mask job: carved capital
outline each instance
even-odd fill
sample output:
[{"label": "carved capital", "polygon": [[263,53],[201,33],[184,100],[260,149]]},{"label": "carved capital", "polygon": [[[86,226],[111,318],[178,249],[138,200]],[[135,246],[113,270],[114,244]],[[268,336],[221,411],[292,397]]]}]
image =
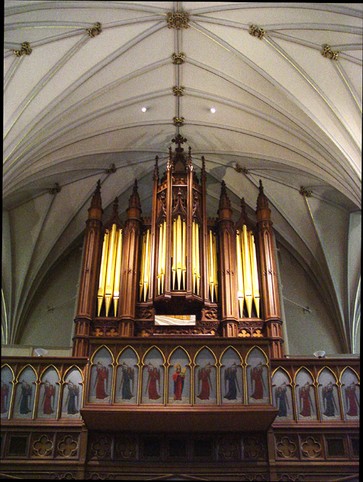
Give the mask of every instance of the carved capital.
[{"label": "carved capital", "polygon": [[301,186],[299,192],[302,196],[307,197],[311,197],[313,192],[311,191],[313,190],[310,190],[303,186]]}]

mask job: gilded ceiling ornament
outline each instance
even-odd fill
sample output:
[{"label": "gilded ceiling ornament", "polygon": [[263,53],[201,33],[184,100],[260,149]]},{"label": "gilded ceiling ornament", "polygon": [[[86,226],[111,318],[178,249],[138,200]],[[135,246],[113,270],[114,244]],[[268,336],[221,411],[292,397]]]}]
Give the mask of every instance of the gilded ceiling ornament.
[{"label": "gilded ceiling ornament", "polygon": [[57,183],[55,183],[53,187],[48,190],[48,191],[50,194],[54,194],[54,195],[60,192],[61,190],[61,186]]},{"label": "gilded ceiling ornament", "polygon": [[312,190],[309,190],[303,186],[301,186],[299,192],[302,196],[307,197],[311,197],[312,193]]},{"label": "gilded ceiling ornament", "polygon": [[321,53],[323,56],[332,60],[337,60],[340,52],[338,51],[333,51],[329,45],[324,43]]},{"label": "gilded ceiling ornament", "polygon": [[173,64],[175,64],[179,65],[183,63],[184,63],[186,56],[183,52],[179,52],[181,53],[173,53],[172,56]]},{"label": "gilded ceiling ornament", "polygon": [[181,134],[177,134],[177,136],[176,137],[172,139],[172,142],[178,145],[179,148],[180,146],[180,145],[188,141],[187,140],[187,139],[182,136]]},{"label": "gilded ceiling ornament", "polygon": [[182,126],[184,123],[184,117],[174,117],[173,120],[174,125],[178,126]]},{"label": "gilded ceiling ornament", "polygon": [[174,97],[175,96],[183,96],[184,94],[184,90],[186,89],[182,86],[174,86],[172,90],[173,90]]},{"label": "gilded ceiling ornament", "polygon": [[100,22],[96,22],[93,26],[87,29],[86,30],[88,34],[90,37],[94,37],[98,35],[102,32],[102,27]]},{"label": "gilded ceiling ornament", "polygon": [[24,55],[30,55],[32,51],[32,50],[30,47],[30,46],[29,42],[23,42],[21,45],[21,49],[19,50],[13,50],[13,53],[18,57],[20,57]]},{"label": "gilded ceiling ornament", "polygon": [[261,39],[264,37],[265,33],[266,33],[264,29],[255,25],[250,25],[249,30],[250,35],[257,37]]},{"label": "gilded ceiling ornament", "polygon": [[186,12],[180,11],[178,12],[168,12],[167,15],[167,20],[168,28],[174,28],[178,30],[184,28],[189,28],[189,14]]},{"label": "gilded ceiling ornament", "polygon": [[249,174],[249,170],[247,168],[243,167],[242,167],[237,163],[235,163],[234,166],[233,166],[236,172],[245,174]]}]

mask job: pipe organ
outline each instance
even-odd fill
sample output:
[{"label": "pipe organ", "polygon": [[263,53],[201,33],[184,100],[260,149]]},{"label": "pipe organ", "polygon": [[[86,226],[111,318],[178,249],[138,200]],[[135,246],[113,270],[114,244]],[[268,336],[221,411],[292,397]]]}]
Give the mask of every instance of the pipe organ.
[{"label": "pipe organ", "polygon": [[[74,355],[85,355],[88,336],[110,333],[114,336],[150,336],[154,334],[168,334],[168,328],[156,326],[154,322],[156,315],[168,315],[180,320],[180,332],[228,337],[270,337],[274,340],[272,356],[281,356],[282,350],[281,322],[278,301],[277,284],[271,273],[276,273],[272,226],[267,199],[260,183],[255,222],[247,218],[245,202],[243,198],[239,219],[235,223],[226,184],[222,180],[219,208],[214,218],[206,210],[207,178],[204,156],[199,174],[192,161],[191,148],[186,153],[181,145],[187,140],[178,135],[173,141],[176,145],[175,151],[170,147],[165,172],[160,176],[158,156],[154,166],[151,217],[143,217],[136,180],[130,200],[124,225],[119,218],[117,198],[114,203],[112,219],[102,227],[102,209],[99,204],[97,236],[86,233],[86,238],[99,245],[94,251],[101,254],[91,262],[96,282],[90,284],[88,295],[94,305],[94,311],[86,323],[81,312],[75,321],[78,327],[87,326],[86,330],[76,329]],[[186,314],[196,318],[196,326],[192,328],[184,327],[182,321]],[[89,275],[89,266],[82,274],[84,281]],[[100,198],[100,185],[96,195]],[[173,329],[178,334],[178,328],[174,325]],[[97,290],[91,290],[98,283]]]}]

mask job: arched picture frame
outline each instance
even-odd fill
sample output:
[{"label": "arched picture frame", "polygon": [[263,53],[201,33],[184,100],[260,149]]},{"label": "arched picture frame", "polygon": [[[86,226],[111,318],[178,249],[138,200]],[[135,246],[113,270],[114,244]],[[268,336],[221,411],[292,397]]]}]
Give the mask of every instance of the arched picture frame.
[{"label": "arched picture frame", "polygon": [[221,385],[220,389],[221,393],[221,400],[223,404],[242,404],[244,399],[244,394],[243,390],[244,388],[241,359],[237,352],[233,348],[229,347],[223,354],[221,360]]},{"label": "arched picture frame", "polygon": [[48,367],[41,377],[37,414],[38,418],[50,418],[52,419],[57,418],[58,412],[59,390],[59,376],[57,372],[54,367]]},{"label": "arched picture frame", "polygon": [[249,353],[247,357],[247,378],[248,400],[248,404],[265,404],[270,402],[268,375],[268,370],[266,362],[266,358],[263,352],[259,348],[255,347]]},{"label": "arched picture frame", "polygon": [[164,401],[164,360],[160,352],[157,348],[153,347],[147,353],[143,362],[142,387],[142,403],[151,404],[162,404]]},{"label": "arched picture frame", "polygon": [[169,360],[169,372],[168,379],[169,377],[168,390],[168,403],[173,404],[189,404],[190,402],[191,381],[190,370],[190,361],[186,352],[181,348],[177,348],[172,354]]},{"label": "arched picture frame", "polygon": [[137,402],[139,375],[139,364],[137,355],[133,349],[128,347],[122,351],[118,358],[117,363],[116,388],[115,402],[125,404],[136,404]]},{"label": "arched picture frame", "polygon": [[66,374],[64,379],[62,401],[62,405],[61,417],[64,418],[76,418],[76,419],[81,417],[80,410],[82,406],[83,394],[83,380],[82,375],[80,371],[77,367],[72,367]]},{"label": "arched picture frame", "polygon": [[278,409],[277,419],[275,419],[279,421],[290,420],[294,419],[291,381],[287,373],[283,369],[279,368],[274,372],[272,379],[272,384],[273,402],[274,406]]},{"label": "arched picture frame", "polygon": [[303,368],[298,372],[296,376],[295,389],[295,393],[297,413],[297,418],[300,420],[317,420],[317,414],[315,392],[313,379],[310,373],[307,369]]},{"label": "arched picture frame", "polygon": [[215,404],[217,401],[216,396],[217,392],[216,381],[216,367],[215,365],[216,361],[214,356],[208,348],[202,348],[196,357],[195,364],[195,376],[194,380],[195,394],[195,404]]},{"label": "arched picture frame", "polygon": [[347,367],[342,374],[341,379],[341,389],[344,411],[344,418],[347,420],[355,420],[359,419],[360,401],[360,389],[359,380],[355,372],[349,367]]},{"label": "arched picture frame", "polygon": [[16,388],[16,393],[15,397],[14,410],[13,414],[14,418],[32,418],[35,397],[36,383],[36,375],[32,367],[27,366],[20,374]]},{"label": "arched picture frame", "polygon": [[90,403],[110,403],[111,399],[112,381],[112,356],[108,349],[102,347],[96,352],[95,352],[92,358],[91,374],[88,399]]},{"label": "arched picture frame", "polygon": [[11,399],[12,401],[13,385],[13,373],[9,367],[5,365],[1,369],[1,418],[4,419],[9,418]]},{"label": "arched picture frame", "polygon": [[320,412],[320,418],[323,420],[340,420],[341,418],[338,390],[336,379],[332,372],[328,368],[324,368],[320,373],[318,377],[318,389]]}]

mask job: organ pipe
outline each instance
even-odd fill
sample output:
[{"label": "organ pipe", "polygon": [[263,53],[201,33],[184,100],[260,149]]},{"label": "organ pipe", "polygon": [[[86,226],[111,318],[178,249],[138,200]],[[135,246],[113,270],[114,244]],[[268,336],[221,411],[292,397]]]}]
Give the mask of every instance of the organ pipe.
[{"label": "organ pipe", "polygon": [[100,314],[103,302],[105,291],[106,276],[107,268],[108,249],[109,239],[109,232],[110,231],[106,230],[104,236],[102,252],[101,263],[100,273],[99,280],[99,285],[97,299],[98,297],[98,303],[97,316],[100,316]]},{"label": "organ pipe", "polygon": [[242,255],[242,249],[240,232],[237,230],[236,238],[237,260],[237,295],[238,301],[239,315],[242,319],[243,316],[244,298],[243,270]]},{"label": "organ pipe", "polygon": [[102,250],[100,271],[99,280],[99,285],[97,295],[97,316],[100,316],[103,304],[105,301],[105,317],[109,316],[109,311],[113,300],[114,312],[114,316],[116,316],[117,312],[120,295],[121,272],[122,252],[122,229],[113,224],[111,228],[105,230]]},{"label": "organ pipe", "polygon": [[260,297],[259,284],[258,277],[257,262],[256,248],[253,234],[250,231],[249,235],[250,247],[251,260],[252,272],[252,284],[253,298],[256,311],[257,317],[260,317]]},{"label": "organ pipe", "polygon": [[113,291],[114,311],[114,316],[118,315],[117,314],[118,304],[120,296],[120,290],[121,270],[122,248],[122,229],[118,229],[117,235],[116,254],[114,274],[114,287]]}]

